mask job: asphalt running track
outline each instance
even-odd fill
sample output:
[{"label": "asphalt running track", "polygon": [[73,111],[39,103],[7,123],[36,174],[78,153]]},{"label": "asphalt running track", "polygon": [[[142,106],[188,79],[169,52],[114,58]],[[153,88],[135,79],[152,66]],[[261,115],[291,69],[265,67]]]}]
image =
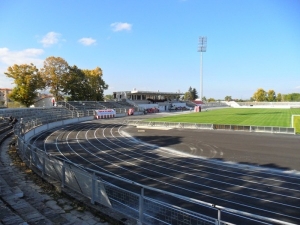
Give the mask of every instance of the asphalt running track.
[{"label": "asphalt running track", "polygon": [[230,131],[188,130],[177,129],[167,130],[147,129],[142,127],[138,128],[131,126],[122,125],[124,118],[106,120],[95,120],[88,122],[61,127],[56,130],[46,132],[31,140],[36,146],[52,154],[58,155],[83,166],[121,176],[139,183],[168,191],[214,204],[296,224],[300,224],[300,140],[299,136],[287,135],[238,132]]}]

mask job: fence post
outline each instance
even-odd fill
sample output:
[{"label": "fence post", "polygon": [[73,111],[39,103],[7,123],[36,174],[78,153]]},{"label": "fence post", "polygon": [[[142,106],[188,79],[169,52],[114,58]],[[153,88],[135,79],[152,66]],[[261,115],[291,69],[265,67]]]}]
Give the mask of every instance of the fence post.
[{"label": "fence post", "polygon": [[61,187],[64,188],[65,184],[65,168],[66,164],[64,159],[62,167],[62,180]]},{"label": "fence post", "polygon": [[95,188],[96,183],[96,179],[95,172],[93,172],[92,177],[92,187],[91,200],[91,204],[93,204],[94,206],[95,202],[95,198],[96,186]]},{"label": "fence post", "polygon": [[218,225],[221,225],[221,211],[222,210],[218,209]]},{"label": "fence post", "polygon": [[138,225],[142,225],[143,223],[144,203],[144,187],[141,187],[141,193],[139,197],[139,219],[137,223]]}]

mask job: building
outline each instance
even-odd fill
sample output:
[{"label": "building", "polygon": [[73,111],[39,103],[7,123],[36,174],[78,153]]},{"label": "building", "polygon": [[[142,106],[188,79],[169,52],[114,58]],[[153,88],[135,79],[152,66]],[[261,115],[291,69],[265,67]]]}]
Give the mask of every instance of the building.
[{"label": "building", "polygon": [[134,89],[131,91],[123,91],[113,92],[113,96],[114,100],[118,102],[121,101],[125,101],[130,104],[135,106],[146,110],[149,109],[157,109],[160,111],[167,111],[175,109],[187,109],[187,107],[186,102],[180,101],[181,97],[185,94],[184,93],[176,92],[162,92],[158,90],[159,91],[142,91]]},{"label": "building", "polygon": [[113,96],[114,100],[119,101],[123,100],[140,101],[149,101],[153,102],[158,101],[156,102],[171,101],[175,101],[180,99],[180,97],[184,95],[184,93],[176,92],[160,92],[159,90],[157,91],[141,91],[134,89],[132,90],[134,91],[125,91],[113,92]]},{"label": "building", "polygon": [[12,91],[12,89],[8,88],[0,88],[0,106],[7,106],[7,105],[10,100],[8,96],[9,96],[9,95]]}]

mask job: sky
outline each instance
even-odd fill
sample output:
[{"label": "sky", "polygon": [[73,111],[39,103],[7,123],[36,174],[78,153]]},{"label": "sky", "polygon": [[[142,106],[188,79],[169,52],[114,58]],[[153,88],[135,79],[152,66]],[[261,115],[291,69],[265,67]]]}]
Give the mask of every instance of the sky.
[{"label": "sky", "polygon": [[130,91],[135,89],[142,91],[187,92],[190,86],[200,92],[200,74],[201,68],[199,46],[199,36],[207,36],[207,51],[203,53],[203,95],[207,98],[224,99],[226,95],[236,99],[250,99],[258,88],[262,88],[266,91],[273,89],[278,94],[300,93],[300,0],[133,0],[32,0],[1,0],[0,5],[0,88],[14,88],[13,81],[4,74],[9,66],[16,64],[33,64],[42,69],[45,58],[52,56],[64,58],[70,66],[75,65],[82,69],[93,69],[99,66],[103,71],[103,79],[110,86],[104,94],[111,94],[115,91]]}]

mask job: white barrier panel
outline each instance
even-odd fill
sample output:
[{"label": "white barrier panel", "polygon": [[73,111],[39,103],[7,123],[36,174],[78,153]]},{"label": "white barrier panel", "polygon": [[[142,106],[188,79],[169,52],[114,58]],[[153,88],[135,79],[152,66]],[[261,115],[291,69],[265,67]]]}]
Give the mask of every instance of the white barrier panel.
[{"label": "white barrier panel", "polygon": [[92,120],[93,118],[93,116],[88,116],[90,117],[86,117],[74,118],[61,121],[57,121],[52,123],[47,124],[36,127],[33,129],[24,134],[24,140],[25,142],[33,136],[43,131],[54,128],[60,126],[74,123],[78,122],[82,122]]},{"label": "white barrier panel", "polygon": [[113,109],[104,109],[102,110],[95,110],[95,118],[97,119],[101,119],[112,118],[116,117],[116,111]]}]

